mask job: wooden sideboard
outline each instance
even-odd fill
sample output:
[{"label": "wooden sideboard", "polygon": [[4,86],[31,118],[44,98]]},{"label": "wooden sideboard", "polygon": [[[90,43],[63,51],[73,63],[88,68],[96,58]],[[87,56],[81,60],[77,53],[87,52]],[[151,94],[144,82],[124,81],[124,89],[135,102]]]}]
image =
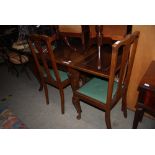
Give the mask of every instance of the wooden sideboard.
[{"label": "wooden sideboard", "polygon": [[142,78],[138,88],[139,93],[137,102],[136,106],[136,110],[134,119],[133,126],[134,129],[137,128],[139,122],[141,122],[143,118],[144,112],[145,112],[155,117],[155,61],[152,61],[147,70]]}]

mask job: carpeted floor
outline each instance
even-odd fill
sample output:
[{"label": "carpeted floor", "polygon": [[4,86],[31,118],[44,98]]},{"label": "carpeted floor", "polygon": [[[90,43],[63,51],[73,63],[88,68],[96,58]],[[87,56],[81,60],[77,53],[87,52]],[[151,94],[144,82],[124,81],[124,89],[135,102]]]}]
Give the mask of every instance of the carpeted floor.
[{"label": "carpeted floor", "polygon": [[[1,101],[6,103],[19,118],[26,124],[28,128],[33,129],[105,129],[106,127],[104,115],[104,112],[101,111],[81,102],[82,110],[82,116],[81,120],[77,120],[76,117],[77,114],[72,103],[72,91],[70,86],[65,89],[65,114],[63,115],[61,114],[59,93],[57,89],[53,87],[49,86],[50,105],[46,105],[45,102],[44,92],[38,92],[39,85],[37,81],[30,72],[31,80],[29,80],[25,73],[21,73],[18,78],[13,74],[7,70],[7,67],[3,65],[0,65],[0,99],[7,97],[6,101]],[[123,116],[123,114],[121,111],[121,107],[119,103],[112,111],[111,116],[112,128],[117,129],[131,129],[133,121],[134,116],[134,112],[128,110],[128,117],[126,120]],[[149,118],[144,117],[143,122],[139,124],[138,128],[155,128],[155,121]],[[6,97],[11,94],[13,96]]]}]

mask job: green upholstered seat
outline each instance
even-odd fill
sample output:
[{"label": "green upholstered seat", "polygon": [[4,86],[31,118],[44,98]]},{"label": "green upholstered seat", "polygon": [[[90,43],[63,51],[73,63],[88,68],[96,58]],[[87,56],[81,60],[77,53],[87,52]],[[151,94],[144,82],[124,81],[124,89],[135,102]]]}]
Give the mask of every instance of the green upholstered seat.
[{"label": "green upholstered seat", "polygon": [[[68,76],[66,72],[59,70],[58,71],[61,81],[62,82],[68,79]],[[56,79],[53,69],[50,69],[50,73],[53,79],[56,80]],[[44,66],[41,66],[43,73],[45,77],[47,76],[45,71],[43,67]]]},{"label": "green upholstered seat", "polygon": [[[94,78],[92,79],[79,89],[78,92],[80,92],[80,93],[90,97],[99,101],[103,103],[104,105],[106,102],[107,97],[108,85],[108,81],[103,80],[98,78]],[[112,95],[114,96],[114,93],[115,95],[117,88],[117,84],[118,86],[117,82],[114,82],[113,91]]]}]

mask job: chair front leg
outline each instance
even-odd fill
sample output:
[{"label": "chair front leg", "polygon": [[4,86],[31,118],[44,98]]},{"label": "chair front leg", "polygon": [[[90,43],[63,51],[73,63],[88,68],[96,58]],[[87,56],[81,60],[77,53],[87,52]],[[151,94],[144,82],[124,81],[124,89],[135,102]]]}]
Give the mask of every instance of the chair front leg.
[{"label": "chair front leg", "polygon": [[111,129],[111,125],[110,114],[110,110],[109,110],[105,112],[105,117],[106,125],[108,129]]}]

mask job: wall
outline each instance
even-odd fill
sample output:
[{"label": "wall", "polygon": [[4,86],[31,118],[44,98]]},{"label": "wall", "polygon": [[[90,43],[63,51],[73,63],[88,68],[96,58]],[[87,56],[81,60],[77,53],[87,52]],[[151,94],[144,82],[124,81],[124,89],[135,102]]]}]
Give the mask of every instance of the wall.
[{"label": "wall", "polygon": [[135,105],[137,100],[138,94],[137,88],[142,76],[143,76],[151,61],[154,60],[155,60],[155,26],[147,25],[149,26],[143,25],[134,25],[132,29],[133,32],[138,30],[139,32],[140,30],[140,36],[136,53],[135,58],[135,59],[131,75],[128,92],[127,96],[127,100],[128,108],[133,109],[134,109]]}]

